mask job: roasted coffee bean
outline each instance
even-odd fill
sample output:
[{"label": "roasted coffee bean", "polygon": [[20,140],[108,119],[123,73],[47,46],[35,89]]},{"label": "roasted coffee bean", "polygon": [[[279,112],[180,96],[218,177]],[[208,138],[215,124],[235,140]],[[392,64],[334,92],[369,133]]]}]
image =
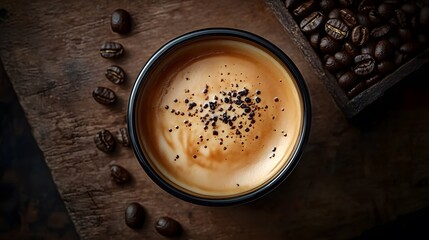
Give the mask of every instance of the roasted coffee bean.
[{"label": "roasted coffee bean", "polygon": [[94,137],[94,142],[97,148],[102,151],[107,153],[112,151],[114,148],[116,144],[115,140],[113,136],[110,131],[104,129],[100,131],[96,133],[96,134]]},{"label": "roasted coffee bean", "polygon": [[408,42],[401,45],[399,49],[400,52],[406,54],[407,58],[413,55],[417,54],[420,49],[420,43],[416,41],[412,41],[414,42]]},{"label": "roasted coffee bean", "polygon": [[395,51],[395,65],[398,66],[402,65],[406,60],[406,54],[403,53],[398,50],[399,51]]},{"label": "roasted coffee bean", "polygon": [[399,36],[403,43],[404,42],[408,42],[413,41],[415,37],[412,30],[407,28],[399,28],[398,31],[397,30]]},{"label": "roasted coffee bean", "polygon": [[293,10],[293,14],[298,17],[304,17],[311,13],[313,10],[315,6],[315,4],[313,0],[307,0],[301,4],[296,8]]},{"label": "roasted coffee bean", "polygon": [[111,27],[112,31],[117,33],[124,34],[128,33],[130,31],[131,27],[131,18],[130,13],[123,9],[117,9],[111,13]]},{"label": "roasted coffee bean", "polygon": [[167,237],[176,237],[180,235],[182,231],[182,228],[180,223],[174,219],[169,217],[163,216],[165,217],[161,217],[156,221],[155,226],[156,231],[160,234]]},{"label": "roasted coffee bean", "polygon": [[386,75],[394,71],[396,66],[395,67],[395,63],[392,61],[383,61],[377,64],[377,69],[380,74],[385,75]]},{"label": "roasted coffee bean", "polygon": [[312,13],[303,19],[300,24],[301,31],[306,32],[304,33],[309,33],[313,32],[319,28],[322,24],[324,20],[324,17],[322,13],[320,12],[312,12]]},{"label": "roasted coffee bean", "polygon": [[110,166],[110,174],[113,181],[119,184],[124,184],[129,182],[131,178],[130,173],[124,168],[118,165],[114,164]]},{"label": "roasted coffee bean", "polygon": [[355,74],[356,74],[360,76],[368,75],[368,74],[372,73],[375,67],[375,61],[370,54],[362,54],[357,56],[356,56],[354,60],[355,64],[354,69]]},{"label": "roasted coffee bean", "polygon": [[338,51],[341,47],[341,45],[336,41],[329,37],[323,37],[320,41],[320,50],[324,53],[332,54]]},{"label": "roasted coffee bean", "polygon": [[386,36],[390,31],[390,25],[381,25],[383,26],[376,27],[372,29],[370,33],[372,37],[376,38],[380,38]]},{"label": "roasted coffee bean", "polygon": [[349,54],[354,57],[360,53],[358,48],[352,44],[348,42],[347,42],[345,43],[344,43],[343,47],[344,51],[348,53]]},{"label": "roasted coffee bean", "polygon": [[336,19],[341,17],[340,14],[340,10],[339,8],[335,8],[331,10],[328,15],[328,19]]},{"label": "roasted coffee bean", "polygon": [[357,17],[355,13],[349,9],[341,9],[340,12],[341,19],[351,28],[353,28],[357,23]]},{"label": "roasted coffee bean", "polygon": [[298,0],[287,0],[283,1],[285,2],[285,7],[288,9],[297,7],[297,5],[302,1]]},{"label": "roasted coffee bean", "polygon": [[320,0],[319,5],[320,8],[323,13],[328,13],[336,7],[336,5],[335,0]]},{"label": "roasted coffee bean", "polygon": [[375,43],[371,41],[372,42],[367,42],[366,44],[361,47],[361,54],[365,54],[374,55],[375,49],[375,45],[376,45]]},{"label": "roasted coffee bean", "polygon": [[374,52],[374,56],[376,60],[381,61],[391,58],[392,55],[394,50],[393,44],[392,44],[386,39],[382,39],[384,40],[381,40],[376,44]]},{"label": "roasted coffee bean", "polygon": [[372,26],[372,23],[369,18],[366,14],[362,12],[358,12],[357,15],[358,24],[366,27],[369,28]]},{"label": "roasted coffee bean", "polygon": [[359,78],[355,73],[351,71],[347,71],[339,76],[338,79],[338,84],[342,89],[346,91],[346,92],[350,90],[359,83]]},{"label": "roasted coffee bean", "polygon": [[319,50],[320,43],[322,36],[321,32],[315,32],[317,33],[313,33],[310,37],[310,45],[314,48],[312,49]]},{"label": "roasted coffee bean", "polygon": [[325,61],[325,68],[332,73],[338,72],[343,66],[335,60],[334,56],[328,56]]},{"label": "roasted coffee bean", "polygon": [[126,127],[121,127],[123,128],[119,128],[118,132],[116,134],[116,138],[119,143],[121,143],[121,145],[126,147],[130,146],[129,135],[128,136],[128,131]]},{"label": "roasted coffee bean", "polygon": [[385,19],[389,19],[393,15],[395,8],[396,7],[392,4],[383,2],[383,3],[380,4],[377,9],[380,16]]},{"label": "roasted coffee bean", "polygon": [[340,5],[344,7],[349,7],[353,5],[354,1],[355,0],[339,0]]},{"label": "roasted coffee bean", "polygon": [[377,10],[375,9],[373,9],[369,11],[368,16],[369,20],[373,23],[378,24],[380,22],[381,18],[379,15]]},{"label": "roasted coffee bean", "polygon": [[421,8],[419,16],[419,22],[422,28],[427,28],[429,25],[429,5],[425,6],[426,7]]},{"label": "roasted coffee bean", "polygon": [[370,77],[364,81],[366,87],[368,87],[372,86],[378,82],[382,79],[382,76],[378,74],[375,75]]},{"label": "roasted coffee bean", "polygon": [[116,100],[116,95],[114,91],[106,87],[98,87],[94,89],[92,93],[93,98],[99,103],[101,104],[108,105],[113,104]]},{"label": "roasted coffee bean", "polygon": [[407,26],[407,19],[406,14],[403,10],[399,9],[396,9],[395,11],[395,15],[397,22],[401,28],[406,28]]},{"label": "roasted coffee bean", "polygon": [[425,36],[427,35],[422,34],[418,34],[417,36],[417,40],[420,44],[424,46],[425,44],[426,46],[429,41],[429,35]]},{"label": "roasted coffee bean", "polygon": [[396,35],[391,35],[387,38],[392,44],[395,48],[399,48],[402,43],[402,41],[399,36],[395,34]]},{"label": "roasted coffee bean", "polygon": [[134,202],[129,204],[125,210],[125,222],[128,227],[135,229],[141,228],[143,225],[145,221],[145,211],[143,207],[143,206],[136,202]]},{"label": "roasted coffee bean", "polygon": [[106,42],[101,46],[100,51],[100,53],[102,57],[107,58],[115,58],[120,56],[123,54],[124,50],[123,46],[119,43],[115,42]]},{"label": "roasted coffee bean", "polygon": [[325,24],[325,32],[331,37],[336,40],[340,40],[345,39],[348,35],[349,30],[347,25],[342,21],[339,19],[329,19]]},{"label": "roasted coffee bean", "polygon": [[415,5],[411,3],[403,2],[405,3],[401,5],[401,10],[402,10],[408,15],[414,15],[418,13],[418,7]]},{"label": "roasted coffee bean", "polygon": [[106,69],[105,75],[107,79],[116,84],[120,84],[124,82],[126,77],[125,73],[121,67],[114,65],[113,65]]},{"label": "roasted coffee bean", "polygon": [[371,10],[376,10],[376,6],[374,0],[362,0],[358,5],[358,11],[361,12],[368,14]]},{"label": "roasted coffee bean", "polygon": [[354,57],[346,52],[344,51],[340,51],[336,53],[335,52],[334,58],[336,61],[337,62],[343,66],[349,66],[353,63]]},{"label": "roasted coffee bean", "polygon": [[351,39],[354,45],[361,46],[367,42],[369,37],[369,29],[362,25],[357,25],[359,26],[354,27],[351,34]]},{"label": "roasted coffee bean", "polygon": [[350,99],[355,97],[366,89],[366,86],[364,82],[361,82],[359,83],[354,87],[350,90],[349,90],[347,94]]}]

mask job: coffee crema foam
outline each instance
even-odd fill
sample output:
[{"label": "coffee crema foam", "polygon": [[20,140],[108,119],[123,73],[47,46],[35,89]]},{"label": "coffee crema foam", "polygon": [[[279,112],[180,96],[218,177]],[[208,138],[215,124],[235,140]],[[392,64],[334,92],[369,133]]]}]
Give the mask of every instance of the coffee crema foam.
[{"label": "coffee crema foam", "polygon": [[143,150],[150,164],[164,180],[190,194],[212,198],[224,198],[245,194],[262,186],[276,176],[288,163],[297,143],[303,123],[303,105],[299,91],[289,70],[269,52],[250,42],[230,37],[223,37],[194,41],[169,54],[145,80],[145,86],[138,99],[137,130]]}]

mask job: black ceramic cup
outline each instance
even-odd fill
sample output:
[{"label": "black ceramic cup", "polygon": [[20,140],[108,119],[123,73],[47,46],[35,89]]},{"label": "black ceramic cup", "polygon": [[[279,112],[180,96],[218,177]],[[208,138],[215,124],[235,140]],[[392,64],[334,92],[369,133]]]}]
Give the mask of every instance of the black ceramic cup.
[{"label": "black ceramic cup", "polygon": [[131,92],[128,108],[128,126],[130,138],[135,155],[147,175],[160,187],[177,198],[196,204],[208,206],[227,206],[248,203],[265,195],[282,183],[293,170],[301,157],[310,132],[311,118],[310,96],[302,76],[295,65],[288,56],[272,43],[261,37],[252,33],[236,29],[224,28],[211,28],[189,32],[170,41],[160,48],[147,62],[137,77]]}]

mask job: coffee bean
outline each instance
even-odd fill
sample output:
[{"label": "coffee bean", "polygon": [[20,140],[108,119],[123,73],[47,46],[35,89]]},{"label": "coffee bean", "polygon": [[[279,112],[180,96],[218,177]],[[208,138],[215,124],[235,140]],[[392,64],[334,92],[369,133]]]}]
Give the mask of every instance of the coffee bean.
[{"label": "coffee bean", "polygon": [[359,83],[358,76],[352,71],[347,71],[338,77],[338,83],[340,87],[346,91],[348,91],[350,90]]},{"label": "coffee bean", "polygon": [[374,56],[376,60],[381,61],[385,60],[391,57],[393,53],[394,48],[392,44],[386,39],[382,39],[384,40],[381,40],[376,44],[374,52]]},{"label": "coffee bean", "polygon": [[381,20],[381,18],[378,13],[377,9],[371,9],[368,13],[368,17],[371,22],[375,24],[378,24]]},{"label": "coffee bean", "polygon": [[331,10],[328,15],[328,19],[336,19],[341,17],[340,14],[340,10],[339,8],[335,8]]},{"label": "coffee bean", "polygon": [[408,42],[413,41],[415,37],[412,30],[408,28],[399,28],[397,32],[399,36],[403,43],[404,42]]},{"label": "coffee bean", "polygon": [[123,46],[119,43],[115,42],[104,42],[100,49],[100,53],[102,57],[107,58],[115,58],[120,56],[123,54],[124,50]]},{"label": "coffee bean", "polygon": [[386,75],[394,71],[395,69],[395,63],[392,61],[383,61],[377,64],[377,69],[380,74],[385,75]]},{"label": "coffee bean", "polygon": [[335,0],[320,0],[319,5],[320,8],[323,13],[328,13],[333,9],[334,9],[336,5]]},{"label": "coffee bean", "polygon": [[321,32],[315,32],[317,33],[313,33],[310,37],[310,45],[314,48],[312,49],[318,50],[319,48],[320,43],[322,36]]},{"label": "coffee bean", "polygon": [[396,9],[395,11],[395,15],[397,22],[401,28],[406,28],[407,26],[407,19],[406,14],[403,10],[399,9]]},{"label": "coffee bean", "polygon": [[401,10],[402,10],[408,15],[414,15],[418,13],[418,9],[417,6],[411,3],[403,2],[405,3],[401,5]]},{"label": "coffee bean", "polygon": [[373,28],[370,33],[372,37],[376,38],[380,38],[386,36],[390,31],[390,25],[386,25],[388,24]]},{"label": "coffee bean", "polygon": [[342,65],[335,60],[334,56],[328,56],[326,59],[325,64],[325,68],[332,73],[334,73],[338,71],[342,68]]},{"label": "coffee bean", "polygon": [[357,15],[358,24],[366,27],[369,28],[372,26],[372,23],[369,18],[366,14],[362,12],[358,12]]},{"label": "coffee bean", "polygon": [[399,36],[395,34],[396,35],[391,35],[387,38],[392,44],[395,48],[399,48],[402,43],[402,41]]},{"label": "coffee bean", "polygon": [[106,69],[105,75],[107,79],[116,84],[120,84],[124,82],[126,77],[125,73],[121,67],[114,65],[113,65]]},{"label": "coffee bean", "polygon": [[126,10],[122,9],[117,9],[111,13],[111,27],[112,31],[117,33],[124,34],[128,33],[130,31],[131,27],[131,17],[129,13]]},{"label": "coffee bean", "polygon": [[375,66],[375,62],[371,55],[367,54],[362,54],[357,56],[356,56],[354,60],[355,64],[354,69],[355,74],[362,76],[370,74],[374,70]]},{"label": "coffee bean", "polygon": [[406,54],[407,58],[413,55],[417,54],[420,49],[420,43],[416,41],[411,41],[413,42],[407,42],[401,45],[399,49],[400,52]]},{"label": "coffee bean", "polygon": [[366,89],[365,83],[363,82],[358,83],[355,87],[354,87],[350,90],[349,90],[347,94],[349,98],[353,98],[355,97]]},{"label": "coffee bean", "polygon": [[348,53],[349,54],[354,57],[359,54],[359,49],[355,46],[352,44],[348,42],[344,43],[343,47],[344,51]]},{"label": "coffee bean", "polygon": [[135,229],[137,229],[142,227],[145,221],[145,211],[143,207],[138,203],[134,202],[129,204],[125,210],[125,222],[128,227]]},{"label": "coffee bean", "polygon": [[313,0],[307,0],[301,4],[296,8],[293,10],[293,14],[297,17],[304,17],[311,13],[313,11],[315,4]]},{"label": "coffee bean", "polygon": [[336,61],[337,62],[343,66],[348,66],[352,64],[354,59],[353,56],[344,51],[340,51],[336,53],[335,53],[334,57]]},{"label": "coffee bean", "polygon": [[164,236],[169,237],[176,237],[180,235],[182,231],[182,228],[179,222],[172,218],[164,216],[158,219],[155,224],[155,228],[158,233]]},{"label": "coffee bean", "polygon": [[121,145],[127,147],[131,146],[130,145],[129,137],[127,128],[125,127],[121,127],[123,128],[119,128],[118,132],[116,134],[116,138]]},{"label": "coffee bean", "polygon": [[357,17],[355,13],[349,9],[345,8],[346,9],[341,9],[340,12],[341,19],[351,28],[353,28],[357,23]]},{"label": "coffee bean", "polygon": [[341,45],[336,41],[329,37],[323,37],[320,41],[320,50],[324,53],[332,54],[338,51],[341,47]]},{"label": "coffee bean", "polygon": [[348,35],[348,31],[349,31],[348,27],[344,22],[339,19],[329,19],[325,24],[325,32],[331,37],[336,40],[340,40],[345,39]]},{"label": "coffee bean", "polygon": [[116,100],[116,95],[114,91],[106,87],[98,87],[94,89],[92,93],[93,98],[99,103],[101,104],[108,105],[113,104]]},{"label": "coffee bean", "polygon": [[353,29],[351,35],[351,39],[354,44],[358,46],[361,46],[367,42],[369,37],[369,30],[365,26],[359,25],[354,28]]},{"label": "coffee bean", "polygon": [[110,174],[113,181],[119,184],[124,184],[129,182],[131,178],[131,177],[128,171],[124,168],[118,165],[114,164],[110,166]]},{"label": "coffee bean", "polygon": [[102,151],[107,153],[112,151],[114,148],[116,143],[114,138],[110,131],[104,129],[100,131],[96,133],[96,134],[94,137],[94,142],[97,148]]},{"label": "coffee bean", "polygon": [[403,53],[398,50],[399,51],[395,51],[395,65],[398,66],[402,65],[406,60],[406,54]]},{"label": "coffee bean", "polygon": [[285,7],[288,9],[297,7],[297,5],[302,1],[298,0],[285,0],[284,3],[285,3]]},{"label": "coffee bean", "polygon": [[372,0],[362,0],[358,5],[358,11],[360,12],[367,13],[367,14],[372,10],[376,10],[376,6],[374,1]]},{"label": "coffee bean", "polygon": [[355,0],[339,0],[340,5],[344,7],[349,7],[353,5],[354,1]]},{"label": "coffee bean", "polygon": [[371,41],[372,42],[367,42],[366,44],[361,47],[361,54],[366,54],[373,55],[375,50],[375,45],[376,45],[375,43]]},{"label": "coffee bean", "polygon": [[380,4],[377,9],[380,16],[385,19],[389,19],[393,14],[395,9],[395,6],[392,4],[383,2],[383,3]]},{"label": "coffee bean", "polygon": [[313,32],[319,28],[322,24],[324,20],[324,17],[322,13],[320,12],[312,12],[312,13],[303,19],[300,24],[301,31],[302,31],[305,33],[309,33]]},{"label": "coffee bean", "polygon": [[429,25],[429,5],[425,6],[426,7],[421,8],[419,16],[419,22],[422,27],[427,29],[427,28]]}]

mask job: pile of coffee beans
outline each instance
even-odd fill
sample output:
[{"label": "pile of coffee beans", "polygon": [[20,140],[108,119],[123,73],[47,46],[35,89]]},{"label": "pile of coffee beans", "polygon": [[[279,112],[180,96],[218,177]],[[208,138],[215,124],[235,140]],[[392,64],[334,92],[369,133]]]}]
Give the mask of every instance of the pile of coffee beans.
[{"label": "pile of coffee beans", "polygon": [[308,40],[310,44],[319,56],[325,68],[335,76],[339,85],[346,93],[350,99],[375,84],[419,53],[428,48],[429,39],[429,0],[322,0],[318,1],[312,0],[301,1],[297,0],[285,0],[285,6],[291,14]]},{"label": "pile of coffee beans", "polygon": [[[95,134],[93,138],[96,148],[105,153],[112,153],[118,144],[118,143],[124,147],[130,147],[130,142],[127,127],[120,127],[114,134],[106,129],[102,129]],[[129,228],[138,229],[143,227],[146,219],[146,212],[143,206],[137,202],[130,202],[125,209],[125,223]],[[111,13],[111,30],[116,33],[121,34],[128,34],[131,30],[131,25],[132,21],[131,16],[125,9],[117,9]],[[182,228],[179,222],[172,218],[165,216],[159,218],[154,224],[155,230],[161,235],[168,237],[178,237],[182,232]],[[93,90],[92,95],[95,101],[100,104],[108,106],[113,105],[117,100],[117,95],[111,88],[103,86],[98,86]],[[125,50],[123,45],[117,42],[107,41],[102,44],[99,50],[101,57],[113,60],[122,57]],[[131,182],[132,176],[130,172],[125,168],[117,164],[112,164],[110,167],[110,176],[113,182],[122,186]],[[111,65],[105,70],[105,78],[115,85],[123,84],[126,80],[126,75],[124,70],[118,65]]]}]

